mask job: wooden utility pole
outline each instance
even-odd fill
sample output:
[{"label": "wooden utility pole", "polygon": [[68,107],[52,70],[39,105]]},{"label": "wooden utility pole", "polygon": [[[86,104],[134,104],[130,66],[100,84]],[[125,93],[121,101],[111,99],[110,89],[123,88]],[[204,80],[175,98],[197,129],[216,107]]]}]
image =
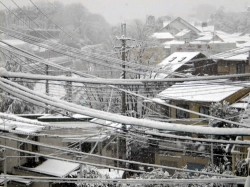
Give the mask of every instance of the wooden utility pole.
[{"label": "wooden utility pole", "polygon": [[[121,50],[121,55],[123,63],[122,67],[123,69],[123,71],[121,77],[122,79],[126,79],[126,68],[125,64],[126,60],[126,43],[128,39],[126,37],[126,23],[122,23],[121,26],[121,31],[122,35],[120,39],[121,43],[122,43]],[[125,115],[126,113],[126,93],[124,92],[122,92],[122,114]]]},{"label": "wooden utility pole", "polygon": [[[68,81],[66,83],[66,99],[68,102],[72,102],[72,82]],[[71,77],[72,75],[72,73],[70,72],[68,72],[67,71],[66,76]]]},{"label": "wooden utility pole", "polygon": [[[47,80],[46,79],[45,88],[46,95],[49,95],[49,81]],[[47,65],[45,65],[45,69],[46,75],[49,75],[49,66]],[[46,114],[50,113],[49,112],[48,108],[46,108],[45,111]]]},{"label": "wooden utility pole", "polygon": [[[121,45],[122,46],[116,47],[120,49],[121,53],[121,58],[123,62],[122,66],[123,70],[121,76],[122,79],[126,79],[126,51],[128,47],[127,46],[127,41],[132,39],[126,37],[126,23],[122,23],[121,26],[121,37],[117,39],[121,41]],[[126,139],[124,138],[118,138],[117,144],[118,144],[117,150],[119,154],[119,158],[123,159],[127,159],[127,146]],[[122,115],[126,115],[127,108],[126,103],[126,93],[124,92],[122,92],[121,99],[121,111]],[[122,129],[124,134],[125,133],[127,132],[127,128],[125,124],[122,124]],[[116,164],[119,165],[119,163]]]},{"label": "wooden utility pole", "polygon": [[[46,95],[50,96],[49,95],[49,82],[50,81],[46,80],[45,85],[45,89]],[[49,65],[45,65],[45,74],[48,75],[49,75]],[[46,115],[47,114],[49,113],[49,109],[47,107],[45,110]],[[47,58],[50,59],[50,51],[48,51],[48,55]],[[47,104],[46,106],[48,106]]]}]

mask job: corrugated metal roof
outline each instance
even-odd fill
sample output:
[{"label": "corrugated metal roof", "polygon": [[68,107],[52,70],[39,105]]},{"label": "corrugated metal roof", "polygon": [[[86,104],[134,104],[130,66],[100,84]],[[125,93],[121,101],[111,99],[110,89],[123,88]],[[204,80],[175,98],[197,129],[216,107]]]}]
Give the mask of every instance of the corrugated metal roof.
[{"label": "corrugated metal roof", "polygon": [[168,88],[157,95],[159,97],[166,100],[170,99],[171,100],[180,100],[189,101],[210,102],[219,102],[223,100],[242,89],[244,87],[227,85],[223,84],[224,80],[219,83],[217,82],[212,83],[210,80],[210,82],[206,81],[195,81],[180,83],[178,83]]}]

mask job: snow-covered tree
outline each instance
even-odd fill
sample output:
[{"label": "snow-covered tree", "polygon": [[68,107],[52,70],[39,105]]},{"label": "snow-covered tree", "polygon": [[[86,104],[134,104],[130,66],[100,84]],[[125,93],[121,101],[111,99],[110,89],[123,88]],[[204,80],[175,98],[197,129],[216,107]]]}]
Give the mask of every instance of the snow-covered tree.
[{"label": "snow-covered tree", "polygon": [[[0,98],[0,111],[3,112],[19,114],[24,113],[34,113],[36,112],[38,108],[34,106],[35,105],[23,101],[19,99],[13,97],[9,94],[3,91],[1,91]],[[21,60],[10,54],[8,58],[6,58],[5,67],[5,68],[7,71],[18,72],[22,72],[22,69]],[[34,85],[34,83],[31,83],[27,81],[17,78],[11,78],[10,80],[17,82],[22,85],[30,89],[33,89]]]},{"label": "snow-covered tree", "polygon": [[[227,101],[223,101],[222,103],[219,102],[211,104],[210,109],[210,115],[224,119],[227,119],[231,121],[238,121],[240,120],[239,116],[239,112],[236,110],[232,108],[230,108],[229,103]],[[210,126],[223,127],[235,127],[235,125],[226,123],[227,122],[222,122],[214,119],[210,119],[209,124]]]},{"label": "snow-covered tree", "polygon": [[[202,179],[211,178],[211,176],[199,173],[195,173],[180,171],[174,171],[176,172],[172,175],[168,175],[170,174],[168,172],[161,169],[155,169],[150,172],[144,173],[140,175],[135,177],[135,178],[140,179]],[[142,186],[147,187],[151,187],[155,186],[160,187],[216,187],[235,187],[235,185],[233,184],[221,184],[217,183],[203,184],[168,184],[164,183],[166,184],[155,185],[151,184],[129,185],[132,187],[137,187]],[[210,165],[207,166],[207,167],[202,170],[202,172],[219,173],[220,173],[220,169],[218,167]],[[224,174],[230,175],[231,173],[227,171],[225,171]],[[221,177],[213,176],[213,178],[219,178]]]}]

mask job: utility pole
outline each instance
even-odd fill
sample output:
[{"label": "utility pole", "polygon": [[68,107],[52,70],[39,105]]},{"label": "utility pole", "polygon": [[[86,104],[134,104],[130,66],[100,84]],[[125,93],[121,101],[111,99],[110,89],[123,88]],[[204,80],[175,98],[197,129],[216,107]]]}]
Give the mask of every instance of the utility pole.
[{"label": "utility pole", "polygon": [[[72,82],[68,81],[66,83],[66,99],[68,102],[72,102]],[[66,76],[71,77],[72,75],[72,73],[70,72],[68,72],[67,71]]]},{"label": "utility pole", "polygon": [[[126,51],[128,47],[127,45],[127,41],[132,39],[126,37],[126,23],[122,23],[121,26],[121,37],[116,39],[121,40],[121,46],[115,48],[119,48],[121,52],[121,58],[123,62],[122,66],[123,70],[121,76],[122,79],[126,79]],[[118,143],[117,149],[119,154],[119,158],[123,159],[127,159],[128,158],[127,149],[127,142],[125,138],[117,138],[117,145]],[[124,115],[126,115],[127,106],[126,105],[126,93],[124,92],[122,92],[121,99],[121,113]],[[122,124],[122,127],[123,133],[127,133],[127,128],[125,124]],[[119,165],[119,163],[116,164]]]},{"label": "utility pole", "polygon": [[[47,79],[45,85],[45,89],[46,95],[50,96],[49,95],[49,82]],[[49,75],[49,65],[45,65],[45,74],[48,75]],[[45,111],[46,114],[50,113],[49,112],[48,108],[46,108]],[[50,51],[48,51],[48,59],[50,59]],[[46,106],[48,106],[47,104]]]},{"label": "utility pole", "polygon": [[[121,77],[122,79],[126,79],[126,68],[125,64],[126,58],[126,43],[128,39],[126,37],[126,23],[122,23],[121,26],[121,31],[122,35],[120,39],[121,43],[122,43],[121,50],[121,55],[123,63],[122,67],[123,69],[123,71]],[[126,93],[124,92],[122,92],[122,114],[125,115],[126,113]]]},{"label": "utility pole", "polygon": [[[121,58],[123,62],[122,66],[123,70],[121,75],[121,79],[126,79],[126,60],[127,49],[133,48],[127,45],[127,41],[130,41],[134,39],[132,39],[127,37],[126,34],[126,23],[122,23],[121,26],[121,37],[117,37],[117,39],[121,41],[121,46],[114,47],[117,48],[121,51]],[[125,115],[127,110],[126,101],[126,93],[124,92],[122,92],[121,103],[121,112],[124,116]]]},{"label": "utility pole", "polygon": [[[49,95],[49,81],[47,80],[46,79],[45,88],[46,95]],[[49,75],[49,66],[47,65],[45,65],[45,69],[46,75]],[[46,108],[45,111],[46,114],[50,113],[49,112],[48,108]]]}]

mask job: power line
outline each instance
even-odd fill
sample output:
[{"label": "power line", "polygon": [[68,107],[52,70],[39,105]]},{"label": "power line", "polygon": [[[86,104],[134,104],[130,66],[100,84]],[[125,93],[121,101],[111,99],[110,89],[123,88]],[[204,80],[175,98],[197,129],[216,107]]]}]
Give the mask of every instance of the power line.
[{"label": "power line", "polygon": [[[193,113],[200,116],[216,119],[222,121],[229,123],[235,124],[240,126],[244,126],[244,124],[239,123],[230,121],[228,120],[220,119],[216,117],[203,114],[189,110],[174,106],[167,103],[163,103],[161,102],[155,101],[152,99],[150,99],[146,97],[134,93],[123,89],[117,88],[113,86],[110,85],[110,87],[112,87],[116,89],[120,89],[118,90],[128,93],[137,97],[142,97],[140,98],[146,99],[159,104],[168,106],[174,108],[188,112]],[[79,75],[82,75],[82,73],[75,71],[70,70],[73,72]],[[57,67],[62,69],[61,66],[57,66]]]},{"label": "power line", "polygon": [[44,11],[40,10],[40,8],[31,0],[29,0],[34,7],[44,16],[52,23],[58,28],[66,35],[72,39],[73,41],[73,37],[69,34],[64,31],[63,28],[58,25],[54,22],[44,13],[42,12]]},{"label": "power line", "polygon": [[[56,146],[51,146],[46,144],[40,143],[30,140],[26,140],[22,138],[18,138],[2,136],[0,134],[0,137],[7,139],[18,141],[23,141],[21,142],[29,143],[35,145],[41,146],[52,149],[56,149],[59,150],[73,153],[81,155],[86,155],[98,158],[106,159],[115,161],[131,163],[132,164],[137,164],[137,165],[153,167],[169,169],[173,170],[186,172],[197,173],[214,176],[228,177],[231,178],[236,176],[234,176],[221,174],[215,173],[206,172],[193,170],[188,169],[184,169],[173,167],[159,165],[155,164],[151,164],[134,161],[120,159],[103,156],[99,155],[82,152]],[[41,153],[37,153],[14,148],[9,146],[5,146],[5,148],[15,151],[27,153],[32,155],[43,156],[46,158],[53,158],[53,156],[46,155]],[[96,164],[85,162],[80,162],[82,161],[76,162],[74,161],[76,160],[66,159],[71,162],[86,164],[88,165],[99,166]],[[98,167],[102,167],[115,169],[117,167],[103,165]],[[141,172],[143,173],[145,171],[138,170],[134,170],[131,172]],[[130,171],[124,168],[118,168],[120,169],[126,171]],[[58,159],[59,157],[55,158],[54,159],[63,160],[65,160],[62,158]],[[0,147],[3,147],[3,145],[0,145]]]},{"label": "power line", "polygon": [[0,145],[0,147],[14,151],[20,152],[33,155],[38,156],[42,156],[46,158],[54,159],[63,161],[75,163],[89,165],[99,167],[114,169],[119,169],[125,171],[141,173],[144,173],[144,171],[136,170],[129,169],[116,167],[108,165],[100,164],[98,164],[87,162],[77,160],[61,158],[61,157],[52,156],[40,153],[29,151],[24,150],[16,148],[10,147],[11,146]]},{"label": "power line", "polygon": [[[141,86],[145,84],[145,83],[164,82],[173,82],[194,81],[193,84],[183,85],[181,86],[184,87],[192,87],[195,85],[199,85],[202,87],[206,87],[202,81],[205,80],[220,80],[217,82],[212,82],[212,84],[217,84],[219,83],[225,85],[225,81],[221,82],[221,79],[233,78],[246,77],[250,77],[250,73],[240,74],[225,75],[211,76],[200,76],[189,78],[177,78],[155,79],[110,79],[98,78],[100,79],[92,78],[79,78],[65,77],[57,76],[39,75],[33,74],[21,73],[2,71],[0,75],[5,77],[12,78],[20,78],[42,80],[47,80],[66,81],[82,83],[97,84],[119,85],[130,85]],[[234,82],[231,82],[231,84],[234,84]],[[240,84],[236,83],[235,84],[239,85]],[[244,86],[248,86],[250,85],[246,85]],[[194,82],[197,81],[199,82]]]},{"label": "power line", "polygon": [[[19,20],[21,20],[24,24],[28,26],[28,28],[29,28],[34,31],[36,32],[33,28],[27,25],[25,21],[24,22],[21,18],[17,17],[19,16],[17,15],[10,9],[1,1],[0,2],[11,14],[12,14]],[[47,38],[45,36],[40,33],[37,33],[40,35],[42,35],[40,36]]]},{"label": "power line", "polygon": [[[30,18],[18,4],[13,0],[10,1],[25,15],[31,22],[33,22],[36,26],[40,27],[40,25]],[[48,35],[52,37],[53,39],[53,37],[47,30]],[[49,39],[44,35],[41,35],[46,38],[44,39]],[[40,34],[38,31],[36,32],[39,34]]]},{"label": "power line", "polygon": [[[159,104],[160,104],[172,107],[178,109],[188,112],[195,113],[193,114],[199,115],[201,116],[215,119],[216,118],[217,120],[224,121],[230,123],[236,124],[236,123],[237,122],[234,122],[226,120],[221,119],[211,116],[210,116],[196,112],[188,110],[178,107],[165,103],[160,102],[156,101],[153,100],[137,94],[128,91],[123,89],[119,89],[119,90],[124,91],[135,96],[150,100]],[[243,124],[239,123],[238,122],[237,125],[243,126]]]},{"label": "power line", "polygon": [[[249,133],[247,128],[224,128],[200,127],[198,128],[194,126],[190,126],[178,124],[167,123],[157,122],[149,120],[143,119],[138,119],[109,113],[88,108],[83,106],[79,106],[74,104],[48,97],[45,95],[36,93],[26,88],[15,83],[11,83],[11,82],[7,80],[1,79],[1,88],[9,93],[25,100],[44,107],[45,103],[52,106],[56,107],[73,112],[106,120],[111,121],[115,121],[117,122],[131,125],[132,124],[137,126],[141,126],[153,128],[170,130],[177,131],[206,134],[216,134],[246,135]],[[219,119],[217,120],[233,123],[231,124],[239,124],[238,123],[227,120],[221,119],[216,117],[205,115],[210,118]],[[2,82],[6,82],[12,86],[9,86]],[[13,89],[13,86],[18,87]]]},{"label": "power line", "polygon": [[[110,65],[106,62],[110,62],[116,64],[122,65],[124,63],[118,59],[102,60],[106,58],[104,57],[93,53],[83,52],[75,48],[70,47],[59,44],[56,44],[49,41],[45,41],[39,38],[33,36],[29,36],[13,30],[7,29],[3,27],[0,27],[2,31],[6,34],[11,36],[22,40],[32,44],[37,45],[44,48],[50,49],[59,53],[64,54],[68,56],[88,61],[91,63],[96,63],[100,64],[100,63],[105,66],[110,67]],[[140,64],[129,63],[131,68],[127,68],[127,71],[132,73],[139,74],[143,74],[147,75],[147,73],[141,71],[135,70],[130,69],[132,68],[139,68],[136,66],[143,66]],[[156,71],[155,67],[150,67],[150,69],[148,66],[141,68],[138,69],[142,69],[145,71]],[[157,72],[168,73],[170,73],[165,70],[157,69]],[[122,70],[119,66],[113,66],[110,68],[114,68]],[[96,61],[90,61],[91,59],[90,58],[92,58],[99,60],[98,62]],[[83,59],[84,55],[85,56],[91,57],[86,59],[88,58]],[[179,75],[178,73],[174,73],[172,74]],[[101,63],[100,61],[104,61],[105,63]],[[70,53],[66,51],[70,51],[72,53]],[[134,64],[133,66],[131,65]]]}]

